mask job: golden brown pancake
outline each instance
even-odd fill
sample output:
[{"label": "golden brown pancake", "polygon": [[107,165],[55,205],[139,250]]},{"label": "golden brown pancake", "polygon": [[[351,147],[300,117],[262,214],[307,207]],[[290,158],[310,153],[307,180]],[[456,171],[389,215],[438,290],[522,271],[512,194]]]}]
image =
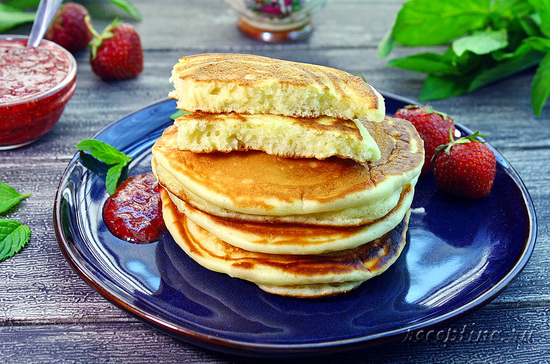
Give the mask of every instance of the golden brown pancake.
[{"label": "golden brown pancake", "polygon": [[[375,162],[363,163],[335,158],[320,160],[302,158],[294,159],[278,157],[255,151],[222,153],[196,153],[178,150],[176,139],[177,129],[174,125],[166,129],[162,137],[157,140],[152,150],[156,165],[162,167],[162,174],[155,170],[160,183],[179,198],[185,200],[187,191],[220,208],[245,214],[278,216],[310,214],[344,209],[372,204],[390,196],[415,180],[419,174],[423,163],[423,143],[413,126],[406,120],[387,118],[381,123],[366,123],[365,125],[379,146],[382,158]],[[186,190],[170,183],[171,178]]]},{"label": "golden brown pancake", "polygon": [[381,121],[385,114],[385,106],[382,96],[373,88],[360,78],[343,71],[327,67],[243,54],[203,54],[181,58],[173,68],[171,77],[175,90],[169,93],[170,97],[178,100],[177,107],[183,110],[217,113],[233,112],[255,114],[274,114],[291,116],[314,117],[324,115],[344,119],[366,118],[372,121]]},{"label": "golden brown pancake", "polygon": [[[317,255],[287,255],[258,253],[240,249],[217,238],[191,221],[176,208],[165,191],[162,191],[163,213],[167,227],[177,244],[193,259],[207,269],[250,281],[271,292],[278,294],[302,297],[316,297],[340,293],[355,287],[350,282],[363,282],[385,271],[397,259],[406,243],[406,235],[409,213],[397,227],[378,239],[373,240],[353,249]],[[334,285],[334,291],[330,291],[330,285]]]},{"label": "golden brown pancake", "polygon": [[317,254],[354,248],[369,241],[379,238],[394,228],[401,222],[408,211],[412,202],[414,189],[408,184],[403,191],[399,202],[392,211],[375,222],[353,227],[342,227],[280,223],[262,223],[223,218],[207,214],[194,208],[183,201],[168,193],[175,206],[193,222],[209,232],[216,237],[234,246],[250,251],[272,254],[293,254],[298,255]]}]

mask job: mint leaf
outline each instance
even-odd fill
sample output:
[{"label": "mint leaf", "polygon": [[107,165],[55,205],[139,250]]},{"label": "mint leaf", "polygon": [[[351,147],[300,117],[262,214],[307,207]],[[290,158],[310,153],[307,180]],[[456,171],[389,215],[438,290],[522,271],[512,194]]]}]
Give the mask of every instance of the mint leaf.
[{"label": "mint leaf", "polygon": [[8,0],[10,1],[5,1],[6,4],[21,10],[30,9],[35,9],[38,7],[40,0]]},{"label": "mint leaf", "polygon": [[545,55],[536,71],[533,81],[532,85],[531,100],[532,107],[535,114],[540,117],[543,108],[550,94],[550,52]]},{"label": "mint leaf", "polygon": [[506,29],[501,29],[496,31],[490,30],[475,32],[470,35],[459,38],[452,43],[452,48],[456,55],[460,56],[466,52],[469,51],[476,54],[481,55],[487,54],[497,50],[505,48],[508,44],[507,33]]},{"label": "mint leaf", "polygon": [[390,67],[398,67],[400,68],[418,72],[436,74],[457,74],[457,70],[448,57],[435,53],[422,53],[400,58],[396,58],[389,61],[387,65]]},{"label": "mint leaf", "polygon": [[107,172],[106,179],[105,183],[107,192],[111,195],[115,193],[120,179],[122,172],[126,165],[121,164],[117,164],[109,169]]},{"label": "mint leaf", "polygon": [[0,32],[3,32],[21,24],[28,23],[33,21],[35,17],[35,12],[25,12],[14,7],[6,4],[0,3]]},{"label": "mint leaf", "polygon": [[20,194],[14,189],[10,186],[0,181],[0,214],[8,210],[17,204],[22,200],[27,197],[32,196],[29,194]]},{"label": "mint leaf", "polygon": [[533,6],[538,10],[538,15],[540,18],[540,29],[542,33],[548,37],[550,37],[550,2],[547,0],[529,0],[529,3]]},{"label": "mint leaf", "polygon": [[491,68],[479,72],[472,80],[467,90],[468,93],[488,84],[507,77],[526,69],[535,66],[541,61],[543,54],[537,51],[533,51],[511,58],[504,62],[498,64]]},{"label": "mint leaf", "polygon": [[107,172],[105,184],[106,183],[106,191],[111,195],[115,193],[121,175],[124,169],[133,158],[123,153],[114,147],[100,141],[91,139],[85,139],[77,145],[77,148],[83,151],[90,151],[93,157],[111,166]]},{"label": "mint leaf", "polygon": [[127,165],[131,161],[131,157],[123,153],[117,149],[103,142],[96,140],[91,139],[87,139],[80,142],[76,147],[83,151],[89,151],[93,157],[100,160],[109,165],[120,164]]},{"label": "mint leaf", "polygon": [[447,98],[457,96],[463,94],[467,91],[468,79],[462,76],[440,76],[430,75],[425,79],[419,99],[423,101],[430,100],[434,100]]},{"label": "mint leaf", "polygon": [[123,0],[108,0],[112,3],[120,7],[127,12],[138,21],[142,19],[141,15],[135,6],[130,3],[129,1]]},{"label": "mint leaf", "polygon": [[14,254],[19,252],[29,241],[31,232],[27,226],[13,220],[5,219],[0,219],[0,261],[2,261],[13,256]]},{"label": "mint leaf", "polygon": [[430,0],[412,0],[405,3],[398,14],[392,33],[398,43],[406,46],[433,45],[444,44],[471,31],[484,27],[491,20],[491,0],[434,1]]},{"label": "mint leaf", "polygon": [[392,29],[390,29],[384,36],[378,45],[377,51],[380,58],[384,58],[388,56],[397,44],[392,34]]},{"label": "mint leaf", "polygon": [[170,115],[170,119],[175,120],[181,116],[190,112],[182,110],[177,110],[177,111]]}]

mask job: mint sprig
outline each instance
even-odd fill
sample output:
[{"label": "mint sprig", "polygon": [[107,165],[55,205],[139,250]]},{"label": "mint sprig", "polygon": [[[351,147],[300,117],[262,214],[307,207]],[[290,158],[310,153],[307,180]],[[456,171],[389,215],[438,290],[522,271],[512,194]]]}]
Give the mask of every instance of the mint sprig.
[{"label": "mint sprig", "polygon": [[100,141],[92,139],[87,139],[80,142],[76,147],[83,152],[90,152],[91,156],[106,164],[111,166],[107,172],[106,183],[105,183],[107,192],[111,195],[115,193],[121,176],[124,169],[130,162],[132,158],[112,146]]},{"label": "mint sprig", "polygon": [[[11,257],[20,251],[29,241],[31,232],[29,228],[17,221],[8,219],[0,219],[0,262]],[[10,186],[0,181],[0,214],[4,213],[17,204],[25,198],[30,196],[30,194],[21,194]]]},{"label": "mint sprig", "polygon": [[0,213],[6,212],[8,210],[12,207],[16,205],[22,200],[27,197],[32,196],[29,194],[21,194],[14,189],[10,186],[0,181]]},{"label": "mint sprig", "polygon": [[400,68],[427,74],[419,99],[424,101],[448,98],[472,92],[488,84],[515,74],[530,67],[538,66],[532,83],[531,102],[533,112],[539,117],[550,94],[550,4],[547,0],[516,1],[512,0],[410,0],[403,5],[390,32],[380,42],[378,52],[381,57],[387,57],[396,45],[409,46],[419,46],[448,45],[447,50],[441,54],[433,52],[424,52],[390,60],[387,66]]},{"label": "mint sprig", "polygon": [[22,248],[26,245],[30,238],[30,229],[26,226],[17,221],[6,219],[0,219],[0,262],[11,257],[22,250]]}]

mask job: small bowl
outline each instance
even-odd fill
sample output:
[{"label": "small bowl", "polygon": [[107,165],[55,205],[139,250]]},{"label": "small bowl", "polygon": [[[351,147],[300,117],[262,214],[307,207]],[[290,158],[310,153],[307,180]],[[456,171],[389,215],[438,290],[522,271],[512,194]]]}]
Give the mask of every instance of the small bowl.
[{"label": "small bowl", "polygon": [[327,0],[224,0],[230,5],[239,12],[238,25],[239,29],[245,34],[256,39],[272,43],[293,41],[305,38],[310,35],[313,29],[311,19],[313,13],[320,9],[326,4]]},{"label": "small bowl", "polygon": [[[24,46],[28,40],[28,36],[12,35],[0,35],[0,150],[12,149],[26,145],[36,140],[52,129],[59,119],[67,103],[74,93],[76,86],[76,78],[77,64],[72,54],[60,46],[44,39],[36,51]],[[47,57],[56,58],[55,66],[40,74],[25,78],[24,72],[32,69],[37,73],[38,67],[25,62],[28,48],[28,58]],[[7,48],[8,44],[13,47],[24,48],[21,55],[22,61],[14,56],[10,59],[3,55],[2,48]],[[19,69],[8,74],[7,70],[8,64],[22,65]],[[49,60],[41,59],[39,63],[43,64]],[[12,94],[11,98],[6,95]]]}]

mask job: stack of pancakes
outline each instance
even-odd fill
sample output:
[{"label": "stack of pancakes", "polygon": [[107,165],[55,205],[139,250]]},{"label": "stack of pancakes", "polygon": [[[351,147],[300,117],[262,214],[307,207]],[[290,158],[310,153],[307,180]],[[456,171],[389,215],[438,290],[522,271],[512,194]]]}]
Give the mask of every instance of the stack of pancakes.
[{"label": "stack of pancakes", "polygon": [[246,55],[213,54],[182,58],[171,73],[175,89],[169,96],[178,99],[178,107],[191,112],[176,120],[153,146],[153,170],[163,188],[162,195],[164,220],[174,239],[189,256],[208,269],[253,282],[267,292],[294,297],[320,297],[346,292],[384,271],[397,259],[405,244],[409,212],[415,186],[424,158],[422,141],[411,124],[403,120],[384,117],[384,100],[372,87],[359,78],[335,69]]}]

